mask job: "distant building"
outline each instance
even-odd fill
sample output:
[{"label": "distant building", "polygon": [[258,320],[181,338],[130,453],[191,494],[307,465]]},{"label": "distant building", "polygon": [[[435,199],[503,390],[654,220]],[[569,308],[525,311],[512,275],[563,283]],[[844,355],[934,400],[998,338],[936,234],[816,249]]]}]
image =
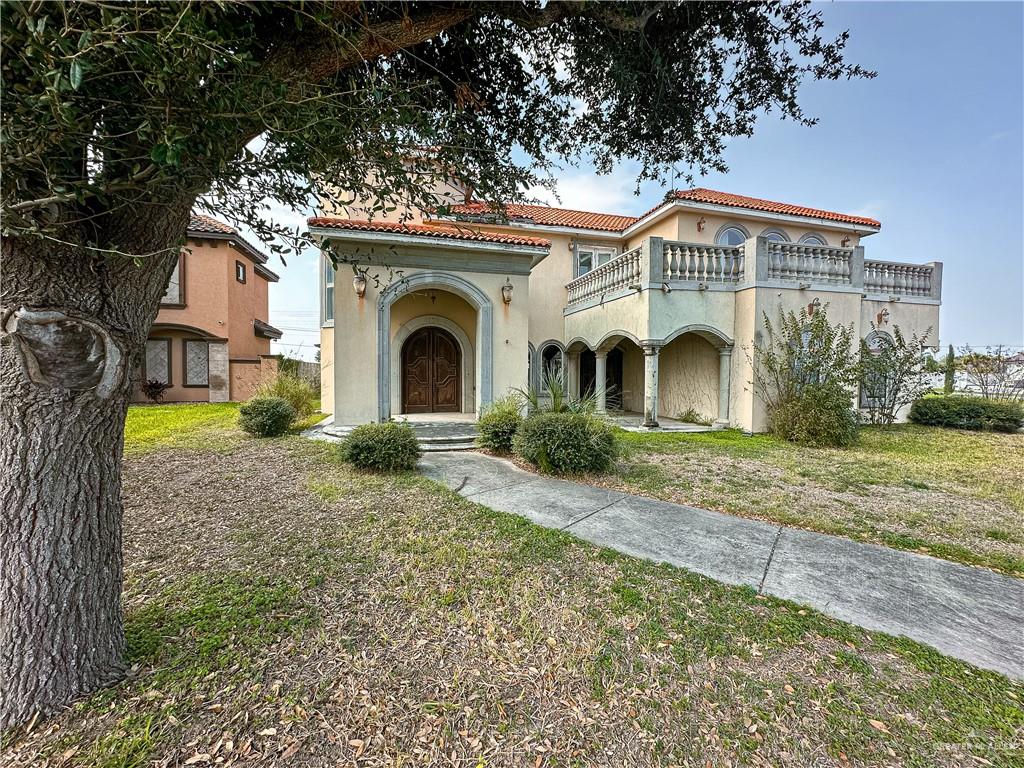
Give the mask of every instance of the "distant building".
[{"label": "distant building", "polygon": [[[248,399],[261,381],[277,376],[277,357],[270,354],[270,341],[279,339],[283,333],[268,323],[268,285],[280,277],[265,266],[268,257],[242,238],[231,226],[206,216],[192,215],[187,232],[187,248],[182,251],[149,335],[138,381],[157,380],[171,385],[162,398],[166,401],[202,401],[217,402]],[[134,400],[146,399],[137,388]]]}]

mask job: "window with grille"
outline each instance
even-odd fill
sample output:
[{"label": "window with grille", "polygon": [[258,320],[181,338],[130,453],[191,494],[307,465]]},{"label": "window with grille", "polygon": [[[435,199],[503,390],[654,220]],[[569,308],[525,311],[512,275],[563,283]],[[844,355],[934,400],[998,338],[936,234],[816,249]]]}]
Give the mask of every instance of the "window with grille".
[{"label": "window with grille", "polygon": [[184,379],[185,386],[208,386],[209,371],[208,342],[187,339],[184,343],[185,372]]},{"label": "window with grille", "polygon": [[148,339],[145,348],[144,375],[145,380],[156,380],[166,384],[171,384],[170,373],[170,339]]}]

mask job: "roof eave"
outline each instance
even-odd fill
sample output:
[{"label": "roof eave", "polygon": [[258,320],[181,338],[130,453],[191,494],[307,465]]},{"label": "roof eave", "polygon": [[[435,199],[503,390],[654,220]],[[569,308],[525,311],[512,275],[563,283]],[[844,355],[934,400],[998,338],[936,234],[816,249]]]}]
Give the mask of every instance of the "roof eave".
[{"label": "roof eave", "polygon": [[412,235],[392,232],[355,230],[322,226],[310,226],[309,234],[328,239],[357,242],[434,247],[438,246],[467,251],[485,251],[528,256],[547,256],[550,246],[490,242],[477,240],[463,240],[447,237],[435,237],[428,235]]},{"label": "roof eave", "polygon": [[659,219],[676,208],[705,211],[728,215],[746,215],[781,222],[804,224],[813,224],[818,226],[849,231],[860,236],[866,236],[880,231],[881,227],[862,223],[856,223],[803,215],[777,213],[739,206],[718,204],[676,199],[669,200],[624,230],[622,236],[628,236]]}]

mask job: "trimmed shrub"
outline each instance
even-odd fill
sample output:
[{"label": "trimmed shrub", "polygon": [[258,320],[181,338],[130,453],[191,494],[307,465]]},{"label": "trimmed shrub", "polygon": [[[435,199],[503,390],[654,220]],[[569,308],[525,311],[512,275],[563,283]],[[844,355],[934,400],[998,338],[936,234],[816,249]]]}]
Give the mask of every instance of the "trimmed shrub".
[{"label": "trimmed shrub", "polygon": [[559,413],[536,413],[523,421],[513,440],[513,449],[517,455],[546,472],[578,473],[607,470],[617,456],[618,448],[613,430],[608,424],[593,415],[563,412]]},{"label": "trimmed shrub", "polygon": [[850,395],[846,388],[837,384],[827,382],[823,384],[806,384],[799,393],[778,402],[769,415],[769,430],[774,436],[799,444],[822,447],[841,447],[850,445],[856,440],[858,424],[857,416],[852,407]]},{"label": "trimmed shrub", "polygon": [[911,421],[919,424],[961,429],[1006,432],[1016,432],[1024,426],[1024,406],[1016,402],[958,395],[946,395],[925,397],[913,402],[909,416]]},{"label": "trimmed shrub", "polygon": [[506,453],[512,450],[513,439],[522,421],[519,402],[513,397],[504,397],[489,405],[479,419],[477,425],[478,431],[477,444],[481,447],[492,450]]},{"label": "trimmed shrub", "polygon": [[287,430],[295,417],[295,412],[292,406],[284,399],[277,397],[255,397],[244,404],[239,410],[239,424],[244,431],[256,437],[272,437],[281,435]]},{"label": "trimmed shrub", "polygon": [[384,472],[414,469],[421,453],[414,429],[408,423],[386,422],[382,423],[367,424],[356,427],[340,445],[340,453],[343,460],[359,468]]},{"label": "trimmed shrub", "polygon": [[316,392],[310,383],[294,375],[283,373],[279,373],[274,380],[260,384],[255,393],[254,397],[260,398],[275,397],[283,399],[291,405],[295,413],[295,419],[305,418],[313,413]]}]

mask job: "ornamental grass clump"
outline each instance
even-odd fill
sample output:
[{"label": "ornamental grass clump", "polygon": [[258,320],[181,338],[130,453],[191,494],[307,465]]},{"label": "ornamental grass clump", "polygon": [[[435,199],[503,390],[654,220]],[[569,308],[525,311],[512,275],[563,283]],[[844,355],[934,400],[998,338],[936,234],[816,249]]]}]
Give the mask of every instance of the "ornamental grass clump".
[{"label": "ornamental grass clump", "polygon": [[295,419],[302,419],[312,414],[315,409],[316,392],[309,382],[295,375],[287,373],[280,373],[272,380],[260,384],[256,391],[256,397],[275,397],[283,399],[291,405],[295,414]]},{"label": "ornamental grass clump", "polygon": [[521,458],[545,472],[567,473],[574,474],[603,471],[610,468],[618,454],[618,447],[613,430],[606,422],[590,414],[541,412],[530,416],[522,423],[513,440],[513,451]]},{"label": "ornamental grass clump", "polygon": [[414,469],[421,453],[414,429],[408,423],[385,422],[377,424],[367,424],[356,427],[340,445],[340,454],[343,460],[359,468],[381,472],[390,472]]},{"label": "ornamental grass clump", "polygon": [[477,445],[483,448],[503,453],[509,453],[512,449],[514,437],[522,422],[521,406],[517,398],[509,396],[495,401],[485,409],[477,424],[478,433]]},{"label": "ornamental grass clump", "polygon": [[275,437],[284,433],[295,418],[294,408],[285,400],[279,397],[255,397],[244,404],[239,410],[239,424],[242,429],[249,434],[258,437]]}]

